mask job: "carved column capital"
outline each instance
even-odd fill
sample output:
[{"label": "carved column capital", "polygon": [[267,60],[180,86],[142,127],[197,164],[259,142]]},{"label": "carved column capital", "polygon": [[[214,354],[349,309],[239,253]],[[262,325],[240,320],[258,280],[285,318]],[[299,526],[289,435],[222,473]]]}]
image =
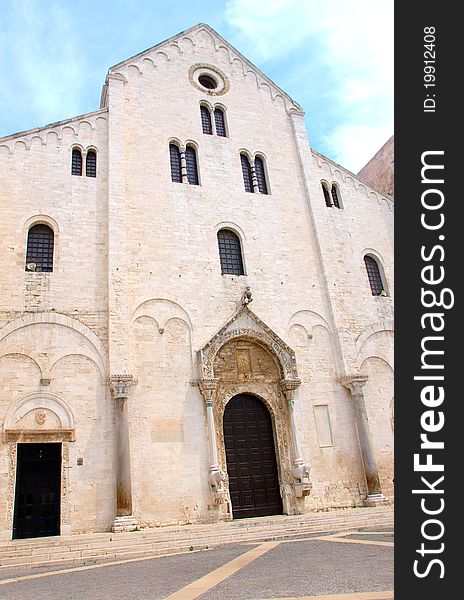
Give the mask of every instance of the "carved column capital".
[{"label": "carved column capital", "polygon": [[202,378],[192,383],[197,386],[198,386],[202,394],[207,405],[212,405],[214,393],[217,387],[219,380],[218,378]]},{"label": "carved column capital", "polygon": [[289,404],[293,404],[295,391],[301,384],[301,380],[296,378],[294,379],[285,378],[280,381],[280,387],[286,397]]},{"label": "carved column capital", "polygon": [[368,380],[368,376],[361,374],[354,374],[343,377],[339,382],[350,391],[353,396],[359,396],[364,394],[363,389]]},{"label": "carved column capital", "polygon": [[124,400],[127,399],[129,391],[129,387],[136,384],[137,382],[135,378],[132,374],[114,374],[109,377],[108,382],[112,395],[115,400],[120,399]]}]

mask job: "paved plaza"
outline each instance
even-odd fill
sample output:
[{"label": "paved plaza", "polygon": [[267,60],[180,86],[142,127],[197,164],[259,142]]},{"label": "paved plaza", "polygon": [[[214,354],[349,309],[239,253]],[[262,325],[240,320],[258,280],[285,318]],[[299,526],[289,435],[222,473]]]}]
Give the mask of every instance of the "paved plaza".
[{"label": "paved plaza", "polygon": [[121,560],[117,562],[51,571],[44,569],[32,574],[18,574],[0,581],[0,600],[124,600],[195,600],[279,600],[310,597],[314,600],[389,600],[393,598],[393,532],[378,529],[346,531],[324,535],[302,536],[258,543],[242,543],[226,545],[206,551],[153,558]]}]

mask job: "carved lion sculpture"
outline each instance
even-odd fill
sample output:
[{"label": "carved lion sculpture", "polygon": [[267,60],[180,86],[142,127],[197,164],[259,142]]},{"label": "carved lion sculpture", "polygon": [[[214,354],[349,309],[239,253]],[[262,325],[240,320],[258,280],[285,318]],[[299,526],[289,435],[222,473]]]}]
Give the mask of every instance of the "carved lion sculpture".
[{"label": "carved lion sculpture", "polygon": [[300,479],[301,482],[309,482],[310,469],[309,465],[308,465],[304,463],[293,468],[293,474],[295,478]]},{"label": "carved lion sculpture", "polygon": [[211,471],[209,477],[209,481],[212,486],[218,490],[222,489],[223,485],[223,482],[227,480],[227,475],[221,470],[213,470],[215,471]]}]

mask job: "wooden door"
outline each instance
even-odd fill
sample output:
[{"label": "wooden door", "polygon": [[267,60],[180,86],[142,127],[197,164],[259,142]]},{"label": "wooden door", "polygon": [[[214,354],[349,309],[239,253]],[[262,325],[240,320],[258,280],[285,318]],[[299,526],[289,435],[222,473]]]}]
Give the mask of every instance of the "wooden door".
[{"label": "wooden door", "polygon": [[265,405],[256,397],[249,395],[243,394],[233,397],[226,407],[224,415],[224,435],[229,483],[229,487],[234,518],[253,517],[279,514],[283,513],[278,473],[271,416]]},{"label": "wooden door", "polygon": [[46,443],[44,444],[18,444],[17,453],[17,465],[13,535],[13,539],[60,535],[61,466],[61,443]]}]

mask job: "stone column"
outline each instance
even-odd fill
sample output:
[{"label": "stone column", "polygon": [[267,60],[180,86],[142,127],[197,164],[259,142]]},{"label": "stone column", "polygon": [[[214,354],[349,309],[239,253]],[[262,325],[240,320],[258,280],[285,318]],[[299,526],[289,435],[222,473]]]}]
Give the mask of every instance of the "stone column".
[{"label": "stone column", "polygon": [[186,150],[185,146],[180,148],[181,170],[181,175],[182,183],[188,183],[187,165],[186,160]]},{"label": "stone column", "polygon": [[283,379],[280,383],[281,388],[287,399],[291,432],[292,458],[293,460],[292,473],[296,480],[295,487],[297,497],[309,495],[312,488],[309,477],[310,468],[303,459],[301,454],[298,434],[295,421],[294,413],[295,391],[301,385],[301,380],[297,379]]},{"label": "stone column", "polygon": [[254,161],[252,161],[251,164],[251,172],[252,178],[253,192],[255,193],[259,193],[259,186],[255,168]]},{"label": "stone column", "polygon": [[117,513],[113,523],[112,529],[114,532],[125,531],[131,531],[138,527],[138,523],[132,512],[131,464],[130,453],[130,445],[128,411],[128,395],[129,387],[135,383],[134,376],[127,374],[114,375],[109,378],[109,384],[115,404],[116,435],[117,453],[117,478],[116,485]]},{"label": "stone column", "polygon": [[341,383],[351,392],[355,408],[356,422],[364,470],[366,479],[368,494],[365,500],[365,504],[373,504],[384,503],[387,501],[382,493],[377,465],[375,458],[373,442],[368,420],[363,389],[368,379],[366,375],[355,374],[342,378]]},{"label": "stone column", "polygon": [[218,458],[216,436],[216,429],[214,421],[213,406],[213,398],[218,382],[217,378],[204,378],[198,381],[198,386],[204,398],[206,406],[206,413],[208,429],[210,465],[209,482],[214,492],[223,492],[223,483],[226,479],[226,475],[220,468]]}]

